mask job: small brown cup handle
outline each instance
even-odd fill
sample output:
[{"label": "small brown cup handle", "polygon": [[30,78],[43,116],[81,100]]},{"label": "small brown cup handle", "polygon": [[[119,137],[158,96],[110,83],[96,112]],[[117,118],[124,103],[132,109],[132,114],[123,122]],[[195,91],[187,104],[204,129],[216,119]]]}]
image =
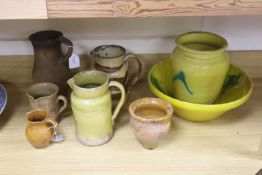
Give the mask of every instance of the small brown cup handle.
[{"label": "small brown cup handle", "polygon": [[68,102],[66,98],[67,97],[65,97],[61,95],[60,94],[57,98],[56,102],[58,106],[59,101],[62,101],[63,103],[63,104],[59,109],[57,117],[60,116],[60,115],[66,108],[68,104]]},{"label": "small brown cup handle", "polygon": [[[142,64],[139,59],[137,55],[130,53],[126,54],[124,61],[125,61],[125,62],[132,58],[133,60],[134,58],[137,63],[137,70],[133,77],[132,76],[132,80],[131,78],[130,81],[128,77],[128,90],[129,90],[136,84],[140,77],[142,72]],[[128,76],[129,78],[129,73]]]},{"label": "small brown cup handle", "polygon": [[53,133],[51,134],[54,134],[57,128],[58,123],[54,120],[50,118],[47,118],[46,122],[52,125],[53,126],[49,127],[49,129],[53,129]]},{"label": "small brown cup handle", "polygon": [[68,39],[64,37],[62,39],[62,43],[66,45],[68,49],[67,54],[63,57],[65,57],[64,60],[64,62],[68,62],[68,60],[72,54],[73,52],[73,43]]}]

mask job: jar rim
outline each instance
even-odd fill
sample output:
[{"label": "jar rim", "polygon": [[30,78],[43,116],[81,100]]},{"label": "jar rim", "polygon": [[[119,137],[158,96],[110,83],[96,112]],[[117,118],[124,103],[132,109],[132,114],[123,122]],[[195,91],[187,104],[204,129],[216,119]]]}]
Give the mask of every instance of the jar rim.
[{"label": "jar rim", "polygon": [[[96,56],[97,58],[95,59],[107,59],[109,60],[114,59],[118,59],[126,54],[126,49],[123,47],[119,45],[116,45],[112,44],[110,45],[102,45],[98,46],[93,50],[90,52],[91,56],[92,54]],[[103,50],[108,49],[106,48],[110,48],[108,47],[117,48],[121,50],[121,52],[120,53],[113,56],[102,56],[101,54],[97,54]]]},{"label": "jar rim", "polygon": [[[220,52],[222,52],[227,48],[228,44],[227,40],[221,36],[210,32],[196,31],[198,32],[189,32],[179,35],[176,39],[176,43],[177,47],[189,52],[194,53],[208,54],[212,54]],[[209,50],[205,50],[195,49],[185,46],[187,44],[191,44],[189,43],[193,43],[204,44],[209,45],[217,48],[218,49]]]},{"label": "jar rim", "polygon": [[63,37],[63,33],[59,31],[53,30],[42,30],[44,31],[39,31],[30,35],[29,38],[30,41],[34,43],[51,42],[62,40],[60,39]]}]

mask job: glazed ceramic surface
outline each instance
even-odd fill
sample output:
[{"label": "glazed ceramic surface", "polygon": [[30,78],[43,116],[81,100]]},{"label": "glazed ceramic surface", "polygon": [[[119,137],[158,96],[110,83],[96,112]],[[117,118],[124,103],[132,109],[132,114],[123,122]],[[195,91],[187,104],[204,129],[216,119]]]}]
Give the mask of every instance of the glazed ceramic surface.
[{"label": "glazed ceramic surface", "polygon": [[252,92],[253,87],[251,79],[240,69],[233,65],[231,65],[228,72],[224,83],[221,89],[220,94],[213,104],[209,105],[201,104],[190,103],[176,99],[173,89],[173,71],[171,65],[171,59],[166,60],[153,66],[150,71],[148,75],[148,80],[150,88],[155,95],[164,100],[171,103],[174,108],[174,112],[179,116],[185,119],[193,121],[206,121],[214,119],[220,116],[226,112],[239,106],[246,102],[250,96]]},{"label": "glazed ceramic surface", "polygon": [[[62,33],[58,31],[40,31],[29,36],[29,38],[32,43],[34,50],[34,62],[32,76],[34,82],[51,82],[57,84],[59,87],[59,94],[66,95],[68,88],[66,81],[70,78],[69,64],[68,60],[71,55],[73,50],[73,46],[72,42],[68,39],[64,37]],[[62,52],[61,44],[65,44],[68,49],[67,54],[64,56]]]},{"label": "glazed ceramic surface", "polygon": [[173,113],[173,109],[171,105],[168,103],[160,99],[156,98],[141,98],[143,99],[134,100],[129,107],[129,111],[131,115],[130,122],[131,126],[133,130],[134,134],[143,147],[147,149],[153,149],[157,147],[162,139],[165,137],[169,130],[171,125],[171,117]]},{"label": "glazed ceramic surface", "polygon": [[[136,55],[129,53],[127,55],[125,48],[122,47],[118,45],[103,45],[96,47],[92,52],[91,50],[91,55],[93,55],[95,59],[95,63],[94,68],[97,70],[107,73],[111,81],[112,80],[117,81],[121,83],[125,88],[126,92],[134,85],[135,85],[139,78],[141,74],[142,69],[142,65],[137,55]],[[128,70],[128,61],[130,61],[131,60],[135,60],[137,64],[137,70],[134,75],[131,75]],[[115,88],[111,88],[111,93],[113,96],[113,98],[120,99],[120,92],[119,90]]]},{"label": "glazed ceramic surface", "polygon": [[176,39],[176,47],[173,52],[171,56],[173,72],[172,79],[174,86],[174,95],[177,99],[188,102],[206,104],[212,104],[218,96],[221,89],[227,73],[229,66],[229,61],[227,52],[225,50],[227,46],[227,41],[223,38],[217,35],[211,33],[203,32],[191,32],[180,35]]},{"label": "glazed ceramic surface", "polygon": [[48,117],[48,113],[45,110],[39,109],[28,112],[26,115],[27,119],[27,126],[25,132],[27,138],[33,147],[38,148],[44,148],[48,146],[55,129],[56,129],[57,124],[55,121]]},{"label": "glazed ceramic surface", "polygon": [[63,95],[58,95],[58,90],[59,92],[58,86],[52,83],[46,83],[48,82],[44,83],[37,83],[32,85],[27,89],[26,94],[28,98],[29,102],[29,103],[32,109],[43,109],[47,111],[49,116],[54,119],[55,119],[60,116],[62,112],[66,109],[68,103],[66,97],[62,96]]},{"label": "glazed ceramic surface", "polygon": [[[125,91],[123,86],[119,82],[111,81],[109,83],[109,78],[106,73],[99,71],[94,70],[90,71],[81,72],[77,74],[72,78],[68,82],[68,83],[72,89],[71,98],[71,105],[75,121],[75,128],[76,136],[79,142],[85,145],[99,145],[104,143],[110,140],[113,134],[113,126],[114,120],[117,116],[124,102],[125,98]],[[112,115],[112,106],[111,95],[108,88],[113,86],[119,88],[121,92],[121,98]]]},{"label": "glazed ceramic surface", "polygon": [[7,93],[4,86],[0,84],[0,114],[3,112],[6,106],[7,102]]}]

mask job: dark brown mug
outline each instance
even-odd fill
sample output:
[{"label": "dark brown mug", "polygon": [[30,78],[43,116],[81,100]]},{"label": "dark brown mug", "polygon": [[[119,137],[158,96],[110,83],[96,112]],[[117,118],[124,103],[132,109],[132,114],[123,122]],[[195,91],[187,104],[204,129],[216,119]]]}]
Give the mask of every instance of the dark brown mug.
[{"label": "dark brown mug", "polygon": [[[57,84],[59,87],[59,94],[66,95],[68,90],[67,81],[70,77],[69,63],[68,58],[72,55],[73,49],[73,43],[69,39],[65,38],[61,32],[57,31],[48,30],[44,31],[37,32],[29,36],[29,38],[32,43],[34,51],[34,63],[33,67],[32,76],[33,82],[51,82]],[[61,44],[65,44],[67,46],[68,50],[66,55],[63,55],[62,50]]]}]

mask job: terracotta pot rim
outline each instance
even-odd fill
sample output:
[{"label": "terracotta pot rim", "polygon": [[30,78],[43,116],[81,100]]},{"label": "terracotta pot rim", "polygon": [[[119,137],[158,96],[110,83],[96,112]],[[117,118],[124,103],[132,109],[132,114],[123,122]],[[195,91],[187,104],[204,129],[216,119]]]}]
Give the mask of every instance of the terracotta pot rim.
[{"label": "terracotta pot rim", "polygon": [[[173,108],[171,104],[165,101],[158,98],[151,97],[147,97],[145,98],[141,98],[136,100],[131,103],[129,107],[129,111],[131,115],[131,117],[139,121],[144,122],[160,122],[169,119],[173,114]],[[145,118],[141,116],[135,114],[135,112],[136,108],[141,104],[154,104],[161,107],[163,109],[160,105],[159,105],[160,103],[163,107],[164,105],[166,109],[164,109],[166,111],[166,115],[160,117],[155,119],[149,118]]]}]

